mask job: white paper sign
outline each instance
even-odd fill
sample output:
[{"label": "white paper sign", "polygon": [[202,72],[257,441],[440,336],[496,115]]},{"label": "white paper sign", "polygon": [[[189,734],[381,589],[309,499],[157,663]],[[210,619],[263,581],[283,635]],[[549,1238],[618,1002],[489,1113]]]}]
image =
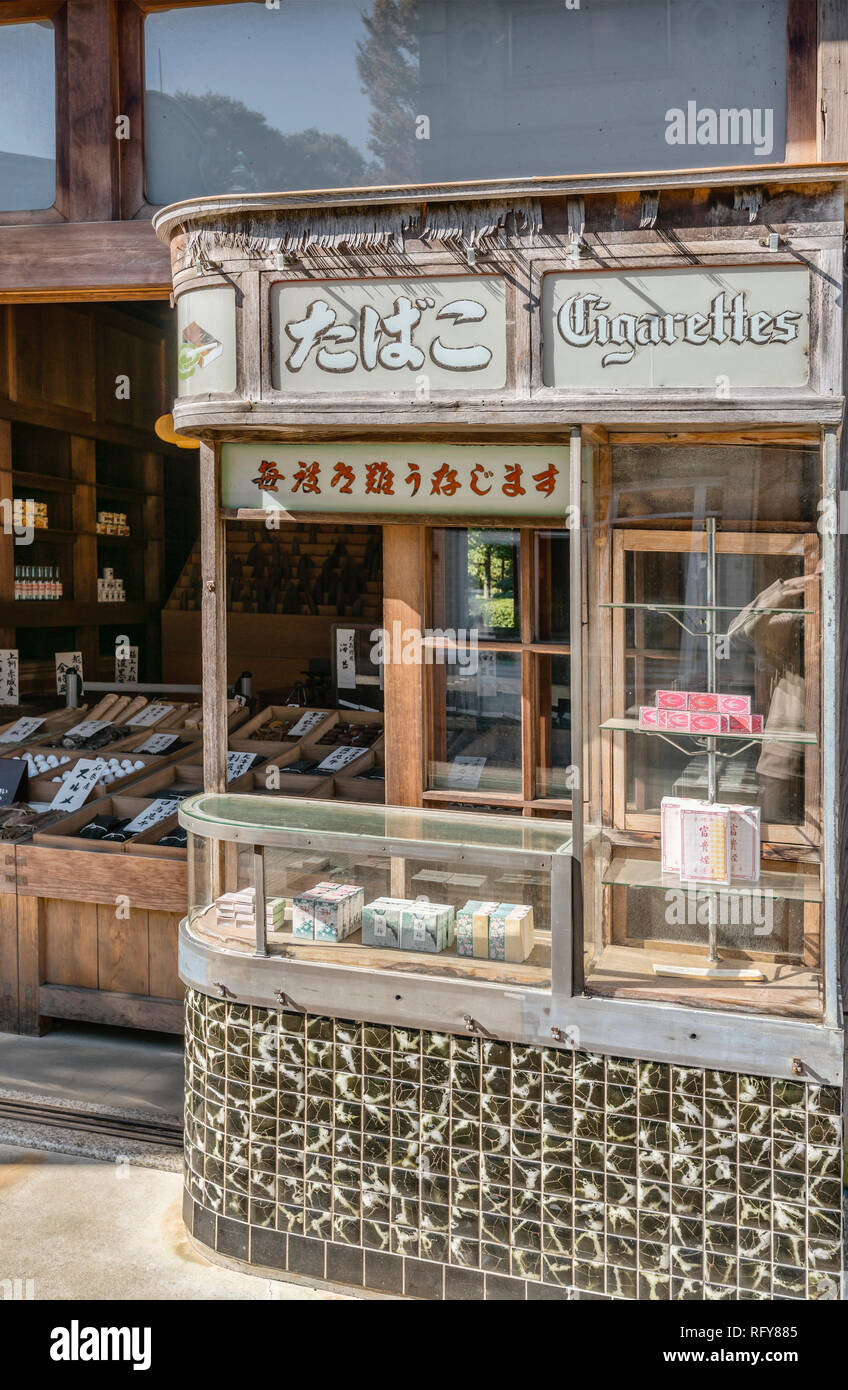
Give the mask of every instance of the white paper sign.
[{"label": "white paper sign", "polygon": [[138,646],[117,643],[115,650],[115,683],[134,683],[138,682],[139,654]]},{"label": "white paper sign", "polygon": [[4,732],[0,736],[0,743],[15,743],[22,742],[30,738],[45,722],[43,717],[22,717],[16,721]]},{"label": "white paper sign", "polygon": [[562,445],[514,444],[468,444],[365,442],[340,441],[325,443],[226,443],[222,445],[222,505],[227,508],[368,514],[425,514],[565,517],[569,501],[569,453]]},{"label": "white paper sign", "polygon": [[355,629],[337,628],[336,633],[336,653],[337,687],[341,689],[356,689],[355,643]]},{"label": "white paper sign", "polygon": [[216,286],[182,293],[177,300],[178,358],[178,393],[179,397],[212,392],[233,392],[236,387],[236,292],[232,286]]},{"label": "white paper sign", "polygon": [[450,788],[464,790],[476,790],[479,784],[483,768],[487,760],[484,756],[458,756],[452,763],[448,773],[447,783]]},{"label": "white paper sign", "polygon": [[564,390],[687,387],[715,390],[725,377],[729,399],[742,388],[805,386],[809,377],[810,274],[806,266],[738,267],[703,270],[695,268],[641,270],[628,273],[549,273],[542,280],[543,384]]},{"label": "white paper sign", "polygon": [[171,798],[156,798],[125,827],[125,832],[135,834],[149,828],[174,813],[179,805],[179,799]]},{"label": "white paper sign", "polygon": [[414,397],[422,373],[430,390],[501,389],[506,385],[506,281],[498,275],[460,275],[425,279],[310,280],[298,283],[279,282],[271,287],[274,389],[298,394],[405,391]]},{"label": "white paper sign", "polygon": [[302,737],[323,722],[327,716],[326,711],[307,711],[288,731],[286,737],[290,739]]},{"label": "white paper sign", "polygon": [[227,753],[227,760],[228,782],[233,780],[247,772],[255,762],[258,755],[253,753],[232,751]]},{"label": "white paper sign", "polygon": [[110,726],[110,721],[106,720],[101,721],[91,720],[85,720],[65,731],[64,737],[72,735],[77,737],[86,738],[90,737],[104,729]]},{"label": "white paper sign", "polygon": [[173,711],[174,706],[169,704],[155,703],[147,706],[138,713],[129,723],[131,727],[149,727],[156,724]]},{"label": "white paper sign", "polygon": [[15,705],[19,703],[19,654],[18,649],[0,649],[0,705]]},{"label": "white paper sign", "polygon": [[73,770],[73,774],[63,782],[50,805],[51,810],[69,812],[79,809],[85,802],[102,774],[103,759],[80,759]]},{"label": "white paper sign", "polygon": [[134,752],[141,753],[157,754],[165,752],[179,738],[179,734],[167,734],[163,733],[150,735]]},{"label": "white paper sign", "polygon": [[480,651],[478,655],[477,684],[477,693],[482,698],[489,698],[494,697],[498,694],[497,673],[497,652]]},{"label": "white paper sign", "polygon": [[63,696],[66,692],[66,676],[69,671],[76,671],[82,683],[83,675],[83,668],[82,653],[79,651],[55,652],[56,685],[57,693]]},{"label": "white paper sign", "polygon": [[362,755],[365,750],[355,747],[345,746],[333,750],[318,766],[316,770],[320,772],[337,771]]}]

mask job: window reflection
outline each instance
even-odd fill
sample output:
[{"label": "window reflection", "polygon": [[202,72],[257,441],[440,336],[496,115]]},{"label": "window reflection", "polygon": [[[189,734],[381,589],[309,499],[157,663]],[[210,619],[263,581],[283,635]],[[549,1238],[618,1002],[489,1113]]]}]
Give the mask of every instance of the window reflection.
[{"label": "window reflection", "polygon": [[8,211],[45,209],[52,206],[56,195],[55,67],[53,25],[48,20],[21,24],[0,25],[0,209]]}]

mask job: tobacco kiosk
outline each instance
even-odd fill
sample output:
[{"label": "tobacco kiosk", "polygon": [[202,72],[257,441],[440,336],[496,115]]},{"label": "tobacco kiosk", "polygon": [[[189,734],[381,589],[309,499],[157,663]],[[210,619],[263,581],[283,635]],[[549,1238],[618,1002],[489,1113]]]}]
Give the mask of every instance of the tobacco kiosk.
[{"label": "tobacco kiosk", "polygon": [[[186,366],[174,426],[201,440],[205,790],[179,812],[189,835],[189,910],[180,932],[180,974],[187,987],[186,1222],[195,1242],[219,1259],[426,1298],[568,1297],[570,1291],[625,1298],[838,1298],[843,1037],[838,972],[838,527],[843,187],[826,179],[797,187],[784,169],[752,209],[721,172],[660,192],[660,237],[655,199],[624,179],[592,193],[574,179],[489,202],[347,205],[250,194],[178,204],[157,214],[157,233],[169,243]],[[226,787],[225,527],[254,524],[383,526],[384,747],[386,806],[236,794]],[[191,372],[188,358],[211,339],[221,351]]]}]

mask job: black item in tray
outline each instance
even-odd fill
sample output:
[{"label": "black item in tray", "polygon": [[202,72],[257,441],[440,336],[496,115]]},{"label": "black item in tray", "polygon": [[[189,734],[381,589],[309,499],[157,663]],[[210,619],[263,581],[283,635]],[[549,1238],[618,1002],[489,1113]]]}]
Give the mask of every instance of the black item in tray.
[{"label": "black item in tray", "polygon": [[164,835],[157,843],[161,846],[187,848],[187,832],[184,828],[180,827]]},{"label": "black item in tray", "polygon": [[385,771],[384,767],[379,767],[375,766],[357,775],[355,780],[374,780],[385,781]]},{"label": "black item in tray", "polygon": [[313,772],[318,766],[318,762],[305,759],[299,759],[282,767],[280,771],[285,773],[306,774]]},{"label": "black item in tray", "polygon": [[117,819],[114,824],[106,834],[102,837],[104,841],[123,843],[130,839],[133,832],[128,832],[126,828],[131,822],[131,817],[121,819]]},{"label": "black item in tray", "polygon": [[96,817],[81,828],[78,833],[78,837],[89,839],[105,839],[108,834],[121,824],[127,824],[126,820],[122,821],[117,817],[105,814]]}]

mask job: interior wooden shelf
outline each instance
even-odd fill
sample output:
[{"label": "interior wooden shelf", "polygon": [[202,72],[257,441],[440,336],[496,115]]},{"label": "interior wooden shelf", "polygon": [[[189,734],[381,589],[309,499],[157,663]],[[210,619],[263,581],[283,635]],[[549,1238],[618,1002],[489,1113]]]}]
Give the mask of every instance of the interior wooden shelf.
[{"label": "interior wooden shelf", "polygon": [[[585,988],[587,994],[618,998],[646,999],[702,1008],[725,1008],[797,1018],[818,1019],[822,1013],[820,973],[804,965],[775,963],[756,959],[756,968],[766,977],[764,981],[744,981],[656,975],[653,964],[691,967],[705,963],[706,954],[651,946],[647,948],[611,945],[604,948],[596,961],[587,970]],[[727,954],[722,956],[722,963],[731,968],[746,967],[746,959]]]},{"label": "interior wooden shelf", "polygon": [[822,897],[819,872],[764,869],[756,882],[736,880],[729,886],[684,880],[675,872],[662,872],[660,860],[618,855],[610,861],[603,874],[602,882],[609,886],[639,889],[675,890],[689,892],[724,895],[756,893],[768,893],[781,900],[809,903],[822,903]]},{"label": "interior wooden shelf", "polygon": [[39,490],[65,494],[73,494],[76,487],[74,480],[20,469],[13,467],[13,484],[16,489],[28,487]]},{"label": "interior wooden shelf", "polygon": [[803,730],[780,730],[770,729],[757,733],[735,731],[720,733],[693,733],[683,730],[641,727],[637,719],[617,719],[613,718],[605,721],[599,725],[600,729],[606,731],[636,733],[671,738],[691,738],[699,741],[711,738],[725,740],[751,742],[779,742],[809,745],[816,745],[818,741],[816,734]]},{"label": "interior wooden shelf", "polygon": [[12,627],[97,626],[121,622],[125,623],[144,622],[153,611],[158,612],[158,605],[130,602],[116,603],[79,602],[64,600],[20,600],[0,605],[0,625]]}]

